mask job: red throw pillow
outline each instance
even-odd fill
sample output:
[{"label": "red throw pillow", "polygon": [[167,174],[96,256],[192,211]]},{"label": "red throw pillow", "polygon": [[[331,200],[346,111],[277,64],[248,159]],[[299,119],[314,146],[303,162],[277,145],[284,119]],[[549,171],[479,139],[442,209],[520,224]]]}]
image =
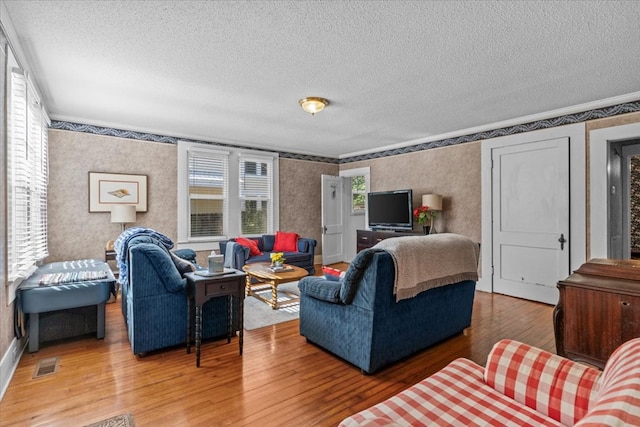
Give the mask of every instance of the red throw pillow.
[{"label": "red throw pillow", "polygon": [[235,242],[250,249],[250,255],[254,256],[257,255],[261,255],[263,254],[259,249],[257,242],[253,240],[245,238],[240,237],[235,239]]},{"label": "red throw pillow", "polygon": [[272,251],[279,252],[297,252],[297,242],[299,235],[296,233],[290,233],[277,231],[276,233],[274,246]]}]

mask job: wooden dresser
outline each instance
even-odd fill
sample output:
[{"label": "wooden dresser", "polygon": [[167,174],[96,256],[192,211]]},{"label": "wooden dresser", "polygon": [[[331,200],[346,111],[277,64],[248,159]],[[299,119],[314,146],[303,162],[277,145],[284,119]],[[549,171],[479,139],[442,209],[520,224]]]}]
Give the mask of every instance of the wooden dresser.
[{"label": "wooden dresser", "polygon": [[357,252],[364,250],[373,246],[382,240],[389,238],[396,237],[423,235],[423,233],[419,233],[410,231],[404,232],[385,231],[377,230],[357,230]]},{"label": "wooden dresser", "polygon": [[636,337],[640,337],[640,260],[593,259],[583,265],[566,279],[558,282],[559,301],[554,311],[554,326],[557,354],[573,360],[580,361],[602,368],[611,354],[620,344]]}]

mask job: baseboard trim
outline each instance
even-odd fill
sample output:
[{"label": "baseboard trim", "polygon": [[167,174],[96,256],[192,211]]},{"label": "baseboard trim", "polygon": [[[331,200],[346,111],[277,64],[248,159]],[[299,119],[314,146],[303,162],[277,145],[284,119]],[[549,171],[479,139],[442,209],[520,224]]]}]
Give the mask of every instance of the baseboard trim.
[{"label": "baseboard trim", "polygon": [[28,338],[24,337],[20,340],[14,338],[0,361],[0,382],[1,386],[0,393],[0,401],[1,401],[9,385],[21,357],[25,350]]}]

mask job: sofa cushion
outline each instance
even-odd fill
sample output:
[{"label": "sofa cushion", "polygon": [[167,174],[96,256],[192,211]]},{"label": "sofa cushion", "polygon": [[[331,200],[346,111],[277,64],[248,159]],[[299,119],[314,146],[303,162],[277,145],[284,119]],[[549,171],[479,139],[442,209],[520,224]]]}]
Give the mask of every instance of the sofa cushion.
[{"label": "sofa cushion", "polygon": [[300,236],[296,233],[283,232],[277,231],[275,237],[275,242],[273,248],[274,251],[279,252],[294,252],[298,251],[297,241]]},{"label": "sofa cushion", "polygon": [[300,252],[308,252],[309,250],[309,239],[303,238],[298,238],[297,244],[298,248],[297,250]]},{"label": "sofa cushion", "polygon": [[[307,253],[293,252],[287,252],[283,255],[285,259],[285,264],[289,264],[304,263],[311,261],[312,259],[311,255]],[[246,261],[247,263],[264,262],[271,262],[270,253],[263,253],[263,254],[256,256],[249,257]]]},{"label": "sofa cushion", "polygon": [[456,359],[441,370],[402,392],[382,402],[343,420],[339,427],[394,425],[385,422],[395,422],[404,426],[456,425],[463,426],[562,426],[557,421],[511,399],[491,388],[483,380],[484,369],[479,365],[467,359]]},{"label": "sofa cushion", "polygon": [[191,262],[178,256],[174,253],[170,251],[169,253],[174,264],[180,273],[181,276],[184,276],[185,273],[190,272],[196,271],[196,266]]},{"label": "sofa cushion", "polygon": [[255,240],[250,239],[241,237],[235,238],[235,242],[239,244],[248,248],[249,248],[250,256],[255,256],[262,255],[262,253],[259,248],[258,246],[258,242]]},{"label": "sofa cushion", "polygon": [[495,344],[488,357],[485,372],[485,382],[500,393],[547,416],[565,425],[572,425],[585,416],[589,407],[594,400],[597,389],[596,385],[600,372],[585,365],[574,363],[565,358],[525,344],[509,340],[502,340]]},{"label": "sofa cushion", "polygon": [[275,235],[263,235],[262,237],[263,249],[262,247],[263,252],[268,252],[275,251],[274,249],[275,239]]}]

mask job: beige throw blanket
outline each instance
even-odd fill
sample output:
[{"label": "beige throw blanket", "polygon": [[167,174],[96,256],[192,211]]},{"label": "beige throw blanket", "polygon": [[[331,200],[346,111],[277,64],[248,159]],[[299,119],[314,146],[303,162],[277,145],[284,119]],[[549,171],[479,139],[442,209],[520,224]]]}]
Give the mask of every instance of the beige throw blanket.
[{"label": "beige throw blanket", "polygon": [[467,237],[449,233],[423,236],[409,236],[385,239],[375,245],[375,248],[386,250],[393,258],[396,272],[395,277],[394,292],[396,296],[396,301],[413,297],[425,290],[466,280],[478,281],[478,269],[479,245]]}]

